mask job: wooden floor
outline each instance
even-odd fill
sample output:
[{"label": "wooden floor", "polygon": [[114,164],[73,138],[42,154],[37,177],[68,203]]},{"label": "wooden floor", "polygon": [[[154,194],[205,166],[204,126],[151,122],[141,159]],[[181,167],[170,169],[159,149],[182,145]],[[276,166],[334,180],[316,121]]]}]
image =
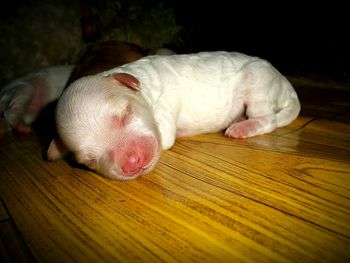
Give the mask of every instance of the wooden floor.
[{"label": "wooden floor", "polygon": [[42,157],[43,147],[36,136],[22,137],[10,134],[0,142],[0,191],[1,195],[0,218],[0,262],[260,262],[350,262],[350,95],[342,86],[331,82],[316,82],[307,78],[291,78],[297,87],[302,101],[303,113],[293,124],[269,134],[245,140],[229,140],[221,134],[205,135],[179,140],[172,149],[163,153],[159,164],[154,172],[137,180],[125,182],[108,180],[63,161],[53,163],[44,161]]}]

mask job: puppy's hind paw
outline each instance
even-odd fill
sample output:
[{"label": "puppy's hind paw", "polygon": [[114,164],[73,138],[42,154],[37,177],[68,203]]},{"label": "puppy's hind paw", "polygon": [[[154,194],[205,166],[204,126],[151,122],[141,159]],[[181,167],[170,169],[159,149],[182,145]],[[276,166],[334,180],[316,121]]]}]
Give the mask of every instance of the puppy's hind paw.
[{"label": "puppy's hind paw", "polygon": [[248,119],[244,121],[234,123],[226,129],[225,135],[232,138],[246,138],[261,134],[267,133],[273,131],[276,127],[276,123],[275,116],[271,115],[272,116],[267,116],[263,117],[255,118]]},{"label": "puppy's hind paw", "polygon": [[225,136],[232,138],[240,139],[244,139],[248,137],[249,137],[250,129],[249,125],[244,125],[244,123],[243,122],[233,123],[230,127],[227,128],[225,132]]}]

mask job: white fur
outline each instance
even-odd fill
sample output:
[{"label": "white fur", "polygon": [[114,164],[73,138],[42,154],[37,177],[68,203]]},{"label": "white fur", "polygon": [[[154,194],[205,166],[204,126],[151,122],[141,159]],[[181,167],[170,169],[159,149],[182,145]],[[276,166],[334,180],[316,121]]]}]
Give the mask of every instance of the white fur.
[{"label": "white fur", "polygon": [[[41,108],[40,108],[33,112],[27,112],[26,108],[34,95],[38,90],[35,89],[43,88],[41,100],[41,107],[43,107],[58,98],[62,92],[73,69],[73,65],[67,65],[65,66],[53,66],[36,71],[14,80],[6,84],[0,91],[0,115],[3,115],[4,120],[1,120],[7,123],[9,128],[17,123],[21,118],[27,124],[31,124],[35,119]],[[41,80],[43,85],[37,88],[32,80]]]},{"label": "white fur", "polygon": [[176,136],[188,136],[203,133],[217,132],[226,128],[238,117],[244,112],[245,105],[247,108],[247,116],[253,118],[268,115],[274,115],[277,122],[250,136],[270,131],[278,127],[288,124],[296,118],[300,109],[300,105],[294,90],[288,81],[270,64],[264,60],[238,53],[220,52],[203,52],[198,54],[165,56],[150,56],[137,61],[99,74],[105,77],[113,73],[121,72],[128,73],[138,78],[141,84],[141,90],[142,98],[146,100],[154,112],[154,116],[161,134],[163,149],[169,149],[173,144]]},{"label": "white fur", "polygon": [[[85,164],[110,178],[129,179],[149,172],[155,166],[161,150],[169,149],[174,143],[176,137],[215,132],[226,129],[226,136],[237,138],[244,138],[268,132],[291,122],[296,118],[300,110],[300,105],[296,94],[290,83],[270,64],[264,60],[238,53],[218,52],[203,52],[198,54],[161,56],[157,55],[146,57],[134,62],[95,75],[82,78],[71,84],[65,91],[59,101],[56,113],[58,133],[66,147],[74,153],[78,162]],[[144,136],[149,137],[153,148],[152,162],[136,172],[131,176],[122,172],[123,165],[114,161],[122,156],[127,156],[134,151],[127,148],[131,141]],[[112,122],[113,116],[123,117],[128,105],[132,108],[132,117],[126,126],[121,128],[113,128]],[[135,90],[135,79],[131,78],[132,84],[128,89],[126,81],[117,77],[116,73],[126,73],[136,78],[139,82],[139,90]],[[48,156],[56,156],[56,142],[49,147]]]}]

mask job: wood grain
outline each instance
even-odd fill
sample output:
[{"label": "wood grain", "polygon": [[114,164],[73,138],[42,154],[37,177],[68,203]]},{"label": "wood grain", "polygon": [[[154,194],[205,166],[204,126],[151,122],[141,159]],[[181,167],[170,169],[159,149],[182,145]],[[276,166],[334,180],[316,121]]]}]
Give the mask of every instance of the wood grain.
[{"label": "wood grain", "polygon": [[[15,223],[22,239],[35,260],[39,262],[350,262],[350,124],[336,119],[326,119],[305,114],[288,126],[277,130],[273,133],[244,140],[229,140],[221,134],[209,134],[178,140],[173,148],[163,153],[159,164],[154,172],[137,180],[125,182],[109,180],[75,166],[64,160],[53,163],[44,161],[42,155],[44,149],[35,135],[24,137],[9,135],[0,142],[0,194],[9,212],[9,216]],[[341,116],[348,121],[349,113]]]}]

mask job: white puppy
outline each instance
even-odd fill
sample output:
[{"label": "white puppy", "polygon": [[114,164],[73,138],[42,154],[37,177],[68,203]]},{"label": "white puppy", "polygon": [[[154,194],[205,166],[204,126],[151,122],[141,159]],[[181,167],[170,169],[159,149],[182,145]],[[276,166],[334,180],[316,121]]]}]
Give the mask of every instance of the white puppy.
[{"label": "white puppy", "polygon": [[6,84],[0,91],[0,137],[9,130],[14,129],[22,133],[28,133],[30,130],[30,124],[35,120],[37,116],[44,107],[51,102],[57,99],[62,92],[74,67],[75,66],[70,65],[64,66],[54,66],[45,68],[28,74],[20,78],[14,80]]},{"label": "white puppy", "polygon": [[131,179],[150,172],[157,162],[161,150],[169,149],[174,143],[176,137],[216,132],[226,129],[225,135],[234,138],[244,138],[270,132],[293,121],[299,115],[300,107],[297,95],[290,83],[270,64],[264,60],[238,53],[218,52],[203,52],[198,54],[163,56],[150,56],[96,75],[84,77],[74,82],[65,90],[58,103],[56,114],[57,127],[61,141],[54,139],[48,151],[49,160],[60,158],[64,150],[62,145],[74,153],[77,161],[108,177],[118,179]]}]

